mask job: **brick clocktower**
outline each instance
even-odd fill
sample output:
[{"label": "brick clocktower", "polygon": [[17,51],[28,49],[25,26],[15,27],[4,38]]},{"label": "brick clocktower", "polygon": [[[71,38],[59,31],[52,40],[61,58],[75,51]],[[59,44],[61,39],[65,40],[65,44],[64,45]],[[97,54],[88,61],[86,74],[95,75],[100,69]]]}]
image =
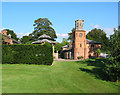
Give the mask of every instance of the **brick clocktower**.
[{"label": "brick clocktower", "polygon": [[73,55],[74,59],[77,59],[78,56],[83,56],[84,58],[85,59],[86,59],[88,54],[87,55],[86,41],[86,32],[87,31],[83,30],[84,22],[84,20],[79,20],[81,19],[75,21],[75,31],[73,35],[74,36],[73,43],[73,51],[74,57]]}]

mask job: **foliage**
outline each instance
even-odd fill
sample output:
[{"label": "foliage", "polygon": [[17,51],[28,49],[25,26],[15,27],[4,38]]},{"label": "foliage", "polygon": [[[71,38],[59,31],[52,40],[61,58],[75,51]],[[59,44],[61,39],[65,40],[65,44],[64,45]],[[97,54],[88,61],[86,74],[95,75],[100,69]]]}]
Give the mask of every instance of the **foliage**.
[{"label": "foliage", "polygon": [[62,42],[60,43],[64,46],[69,44],[69,43],[67,39],[63,38]]},{"label": "foliage", "polygon": [[61,51],[61,47],[63,46],[61,43],[57,42],[54,46],[56,51]]},{"label": "foliage", "polygon": [[120,31],[117,31],[115,28],[114,30],[114,34],[110,36],[110,50],[111,48],[110,52],[111,56],[108,60],[107,58],[107,61],[105,65],[105,71],[108,76],[109,76],[109,80],[112,81],[120,80]]},{"label": "foliage", "polygon": [[59,54],[61,52],[61,48],[64,46],[69,44],[68,40],[64,38],[63,39],[61,43],[57,42],[54,46],[55,46],[55,50],[58,51],[59,51]]},{"label": "foliage", "polygon": [[83,59],[85,57],[81,56],[78,56],[77,59]]},{"label": "foliage", "polygon": [[21,43],[24,44],[30,41],[30,37],[28,36],[23,36],[20,40]]},{"label": "foliage", "polygon": [[7,31],[7,35],[11,34],[11,38],[12,38],[18,41],[20,39],[16,37],[18,36],[13,32],[15,31],[8,29],[3,29]]},{"label": "foliage", "polygon": [[64,46],[69,44],[68,40],[64,38],[63,39],[61,43],[57,42],[54,46],[55,46],[55,50],[60,51],[62,50],[60,49]]},{"label": "foliage", "polygon": [[46,43],[47,44],[41,45],[3,45],[2,54],[3,59],[2,60],[3,64],[7,64],[5,63],[10,64],[44,64],[48,65],[52,64],[53,60],[53,56],[52,47],[51,45]]},{"label": "foliage", "polygon": [[102,42],[102,51],[108,51],[109,49],[109,39],[106,35],[106,34],[103,30],[99,29],[95,29],[97,28],[93,29],[86,35],[86,38],[92,40],[100,42]]},{"label": "foliage", "polygon": [[69,44],[68,40],[64,38],[63,39],[61,43],[57,42],[54,46],[55,47],[55,51],[58,51],[60,57],[62,57],[63,53],[62,55],[62,47]]},{"label": "foliage", "polygon": [[51,26],[52,25],[52,21],[51,23],[47,18],[40,18],[36,20],[35,19],[33,26],[34,26],[34,30],[33,33],[29,34],[29,35],[31,38],[31,40],[38,40],[38,37],[44,34],[48,35],[52,38],[55,39],[53,38],[57,38],[55,31]]},{"label": "foliage", "polygon": [[68,39],[66,40],[70,40],[72,43],[73,39],[73,35],[75,31],[75,27],[74,29],[73,27],[72,32],[68,33]]},{"label": "foliage", "polygon": [[120,80],[120,62],[118,62],[118,61],[113,58],[115,57],[111,57],[107,59],[107,63],[106,61],[105,64],[104,71],[108,77],[108,80],[113,81],[113,82],[119,80]]},{"label": "foliage", "polygon": [[97,52],[97,57],[100,55],[101,51],[100,49],[97,49],[96,54]]},{"label": "foliage", "polygon": [[3,37],[3,33],[1,36],[2,36],[2,43],[4,43],[5,38]]}]

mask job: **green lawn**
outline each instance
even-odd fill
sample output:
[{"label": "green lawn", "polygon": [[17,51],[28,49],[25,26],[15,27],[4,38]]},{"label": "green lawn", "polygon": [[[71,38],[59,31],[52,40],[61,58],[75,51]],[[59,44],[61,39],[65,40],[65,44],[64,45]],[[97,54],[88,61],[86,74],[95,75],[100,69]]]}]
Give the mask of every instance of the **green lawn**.
[{"label": "green lawn", "polygon": [[3,93],[117,93],[118,91],[118,86],[116,83],[108,82],[97,77],[95,73],[87,72],[100,67],[95,66],[88,66],[88,62],[84,61],[80,61],[82,62],[54,62],[54,64],[53,66],[41,65],[36,65],[18,64],[3,64],[2,67],[2,90]]}]

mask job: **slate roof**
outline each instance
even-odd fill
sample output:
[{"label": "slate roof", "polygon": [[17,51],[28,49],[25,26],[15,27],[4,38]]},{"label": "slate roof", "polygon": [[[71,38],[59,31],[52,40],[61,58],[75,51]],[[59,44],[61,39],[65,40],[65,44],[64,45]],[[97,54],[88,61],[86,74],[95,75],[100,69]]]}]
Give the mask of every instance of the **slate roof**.
[{"label": "slate roof", "polygon": [[70,45],[66,45],[61,48],[68,48],[69,46]]},{"label": "slate roof", "polygon": [[87,39],[86,38],[86,43],[89,44],[101,44],[103,43],[95,41]]},{"label": "slate roof", "polygon": [[51,40],[51,37],[45,34],[44,34],[39,37],[37,38],[50,38]]},{"label": "slate roof", "polygon": [[51,43],[52,45],[52,43],[55,44],[57,42],[46,39],[43,39],[41,40],[40,40],[32,42],[32,44],[37,44],[45,42]]}]

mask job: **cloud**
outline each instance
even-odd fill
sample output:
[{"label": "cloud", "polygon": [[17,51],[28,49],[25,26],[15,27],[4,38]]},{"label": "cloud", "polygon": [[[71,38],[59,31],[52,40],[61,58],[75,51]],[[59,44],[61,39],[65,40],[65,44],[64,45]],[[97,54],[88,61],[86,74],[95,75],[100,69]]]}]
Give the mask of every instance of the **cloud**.
[{"label": "cloud", "polygon": [[3,28],[1,29],[0,30],[2,30],[7,29],[12,30],[14,29],[7,28]]},{"label": "cloud", "polygon": [[97,24],[96,25],[92,24],[91,23],[91,28],[93,28],[88,30],[87,29],[86,34],[93,29],[96,28],[103,30],[106,34],[107,36],[108,37],[114,33],[114,28],[117,30],[119,28],[111,27],[103,27]]},{"label": "cloud", "polygon": [[94,28],[100,28],[100,26],[98,24],[94,25],[95,24],[91,24],[91,27]]},{"label": "cloud", "polygon": [[68,34],[61,34],[57,33],[56,35],[59,37],[62,37],[67,38],[68,36]]},{"label": "cloud", "polygon": [[99,28],[101,26],[97,25],[92,26],[95,28]]},{"label": "cloud", "polygon": [[91,28],[90,30],[86,30],[86,34],[92,30]]},{"label": "cloud", "polygon": [[103,28],[103,31],[106,32],[106,33],[108,37],[114,33],[114,28]]},{"label": "cloud", "polygon": [[31,33],[16,33],[18,38],[22,38],[23,36],[27,36]]}]

